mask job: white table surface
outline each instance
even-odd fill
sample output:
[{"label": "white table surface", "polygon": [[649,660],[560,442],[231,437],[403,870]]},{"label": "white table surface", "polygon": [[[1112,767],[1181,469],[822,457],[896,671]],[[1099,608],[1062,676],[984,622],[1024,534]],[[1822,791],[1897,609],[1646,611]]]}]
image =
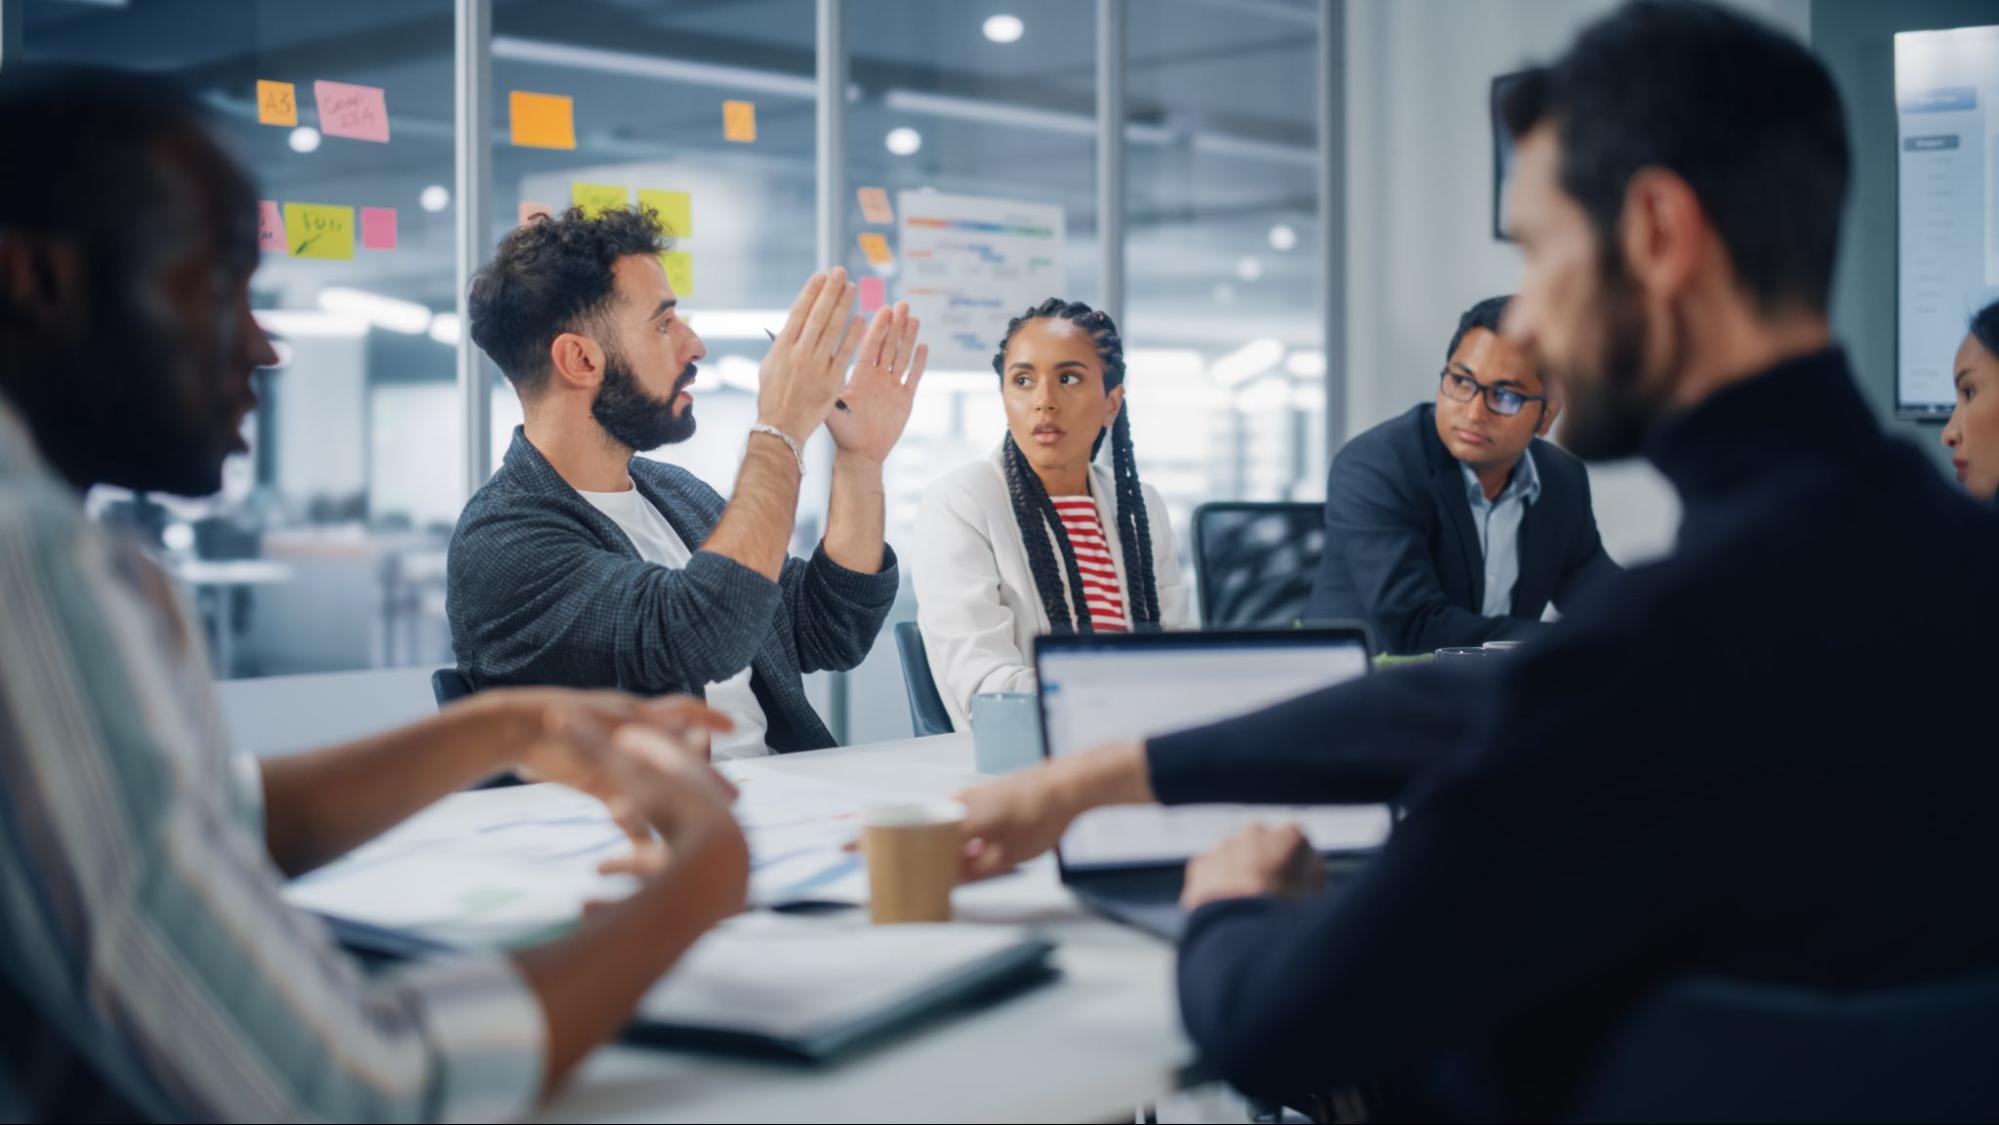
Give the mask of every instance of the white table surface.
[{"label": "white table surface", "polygon": [[[1061,886],[1047,857],[1009,876],[956,891],[953,905],[960,923],[1031,925],[1056,941],[1061,978],[989,1008],[920,1030],[824,1069],[614,1045],[597,1052],[537,1119],[552,1121],[736,1122],[741,1121],[1034,1121],[1129,1120],[1134,1107],[1173,1092],[1193,1052],[1179,1025],[1171,945],[1084,912]],[[786,772],[880,790],[885,796],[942,797],[976,783],[969,735],[953,735],[764,758]],[[844,912],[819,919],[833,928],[862,924],[861,912]]]}]

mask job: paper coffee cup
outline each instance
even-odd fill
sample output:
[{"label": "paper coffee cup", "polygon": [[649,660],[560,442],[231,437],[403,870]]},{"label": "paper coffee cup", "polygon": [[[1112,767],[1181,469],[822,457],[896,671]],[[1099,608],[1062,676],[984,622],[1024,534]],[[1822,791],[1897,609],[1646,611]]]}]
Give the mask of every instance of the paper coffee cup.
[{"label": "paper coffee cup", "polygon": [[871,922],[879,924],[947,922],[951,919],[951,892],[957,882],[962,851],[962,826],[967,814],[962,803],[941,800],[877,806],[865,811],[861,838],[869,876]]}]

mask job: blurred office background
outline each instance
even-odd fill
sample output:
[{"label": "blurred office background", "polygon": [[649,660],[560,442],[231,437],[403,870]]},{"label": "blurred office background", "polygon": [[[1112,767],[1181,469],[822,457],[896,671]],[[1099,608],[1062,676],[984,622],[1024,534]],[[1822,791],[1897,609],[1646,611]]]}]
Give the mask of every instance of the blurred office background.
[{"label": "blurred office background", "polygon": [[[459,279],[535,202],[564,206],[575,182],[687,193],[692,286],[682,303],[711,348],[697,391],[700,434],[660,453],[728,491],[752,408],[763,330],[814,267],[839,263],[898,294],[897,265],[871,263],[856,236],[874,230],[855,195],[863,187],[987,197],[1061,209],[1066,240],[1062,293],[1121,313],[1140,471],[1167,496],[1186,553],[1187,516],[1204,499],[1320,499],[1330,452],[1346,437],[1429,398],[1456,316],[1474,300],[1512,288],[1518,256],[1491,234],[1492,156],[1486,92],[1492,77],[1553,53],[1609,0],[342,0],[0,0],[21,56],[166,72],[184,78],[214,109],[269,200],[394,209],[394,242],[332,261],[267,251],[253,288],[260,319],[283,339],[288,365],[260,376],[261,403],[221,496],[200,502],[99,492],[91,509],[150,535],[198,594],[225,678],[449,664],[443,567],[450,530],[471,486],[501,457],[520,412],[509,385],[477,357],[458,320]],[[939,473],[991,450],[1004,431],[995,375],[963,363],[934,370],[889,472],[889,541],[907,546],[920,490]],[[1894,29],[1977,22],[1971,0],[1882,5],[1856,0],[1745,0],[1741,5],[1804,37],[1845,45],[1851,60],[1831,59],[1852,97],[1887,79],[1870,48]],[[1670,549],[1677,506],[1649,469],[1619,465],[1597,473],[1596,508],[1612,553],[1630,563]],[[908,733],[892,644],[886,633],[862,670],[811,685],[836,730],[854,742]],[[322,79],[384,90],[390,137],[380,144],[325,133],[311,91]],[[1843,262],[1841,312],[1865,370],[1883,331],[1854,261],[1892,278],[1892,250],[1863,237]],[[574,148],[520,147],[508,130],[513,90],[573,99]],[[260,123],[258,80],[294,84],[297,124]],[[808,478],[794,549],[806,550],[824,525],[825,475]],[[1894,184],[1868,168],[1872,108],[1858,109],[1861,207]],[[725,137],[724,101],[755,104],[755,140]],[[462,110],[484,101],[488,129],[467,136]],[[1108,128],[1098,107],[1122,103],[1122,129]]]}]

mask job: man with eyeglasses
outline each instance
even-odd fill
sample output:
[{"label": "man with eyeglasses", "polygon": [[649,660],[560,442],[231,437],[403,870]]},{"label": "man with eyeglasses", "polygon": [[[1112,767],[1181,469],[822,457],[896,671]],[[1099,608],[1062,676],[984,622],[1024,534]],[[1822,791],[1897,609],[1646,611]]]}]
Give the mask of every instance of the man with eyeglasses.
[{"label": "man with eyeglasses", "polygon": [[1332,462],[1327,489],[1327,542],[1306,614],[1312,619],[1357,618],[1368,621],[1383,652],[1412,654],[1497,640],[1522,640],[1539,630],[1547,606],[1567,607],[1578,593],[1619,570],[1604,551],[1593,514],[1587,475],[1579,461],[1544,440],[1560,409],[1529,354],[1500,338],[1499,327],[1510,297],[1481,300],[1462,316],[1449,346],[1434,405],[1425,403],[1348,441]]}]

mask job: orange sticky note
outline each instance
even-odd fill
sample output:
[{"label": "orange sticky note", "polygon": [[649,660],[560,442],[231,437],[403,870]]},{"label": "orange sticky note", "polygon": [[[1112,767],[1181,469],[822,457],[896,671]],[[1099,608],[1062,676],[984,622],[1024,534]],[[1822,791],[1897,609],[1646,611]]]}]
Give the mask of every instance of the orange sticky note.
[{"label": "orange sticky note", "polygon": [[548,217],[552,215],[553,209],[550,204],[541,202],[523,201],[518,205],[518,223],[524,225],[537,216]]},{"label": "orange sticky note", "polygon": [[693,294],[694,286],[691,253],[683,251],[669,251],[661,254],[660,258],[665,271],[668,283],[676,298],[686,298]]},{"label": "orange sticky note", "polygon": [[723,107],[725,141],[742,143],[752,143],[758,138],[754,102],[734,100],[724,100]]},{"label": "orange sticky note", "polygon": [[572,150],[576,148],[573,112],[573,99],[569,96],[511,90],[509,100],[512,144],[516,146]]},{"label": "orange sticky note", "polygon": [[287,250],[284,221],[278,205],[274,200],[259,200],[259,251],[272,251],[283,253]]},{"label": "orange sticky note", "polygon": [[878,266],[888,265],[894,259],[884,236],[878,233],[866,232],[858,235],[858,242],[869,263]]},{"label": "orange sticky note", "polygon": [[259,79],[256,84],[259,122],[263,124],[288,127],[297,125],[297,107],[295,86],[291,83]]},{"label": "orange sticky note", "polygon": [[866,221],[873,224],[890,225],[895,221],[887,192],[879,187],[863,187],[858,190],[858,200]]},{"label": "orange sticky note", "polygon": [[668,233],[677,238],[686,238],[692,235],[690,195],[686,192],[646,189],[639,189],[640,208],[654,210]]}]

